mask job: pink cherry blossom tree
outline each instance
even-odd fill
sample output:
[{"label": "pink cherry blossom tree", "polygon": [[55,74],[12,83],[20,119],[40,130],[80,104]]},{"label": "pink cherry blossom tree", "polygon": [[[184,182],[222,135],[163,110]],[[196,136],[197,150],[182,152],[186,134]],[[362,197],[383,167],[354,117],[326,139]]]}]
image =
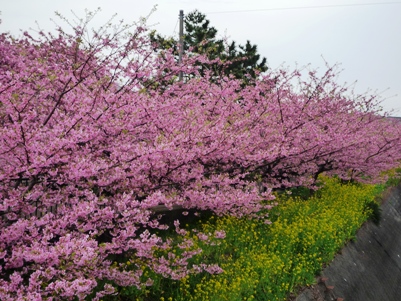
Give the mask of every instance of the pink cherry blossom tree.
[{"label": "pink cherry blossom tree", "polygon": [[[267,218],[265,200],[273,200],[272,189],[304,185],[312,188],[319,174],[324,172],[348,179],[375,181],[382,171],[397,165],[400,159],[400,126],[392,123],[380,116],[375,96],[359,95],[353,96],[335,82],[336,69],[331,67],[322,77],[311,71],[306,78],[298,71],[277,70],[261,75],[244,88],[239,80],[207,74],[201,77],[197,71],[199,64],[212,63],[202,56],[189,54],[180,66],[170,51],[154,52],[146,27],[140,24],[131,28],[121,24],[90,33],[87,27],[92,14],[69,34],[60,27],[57,34],[43,33],[34,38],[27,33],[21,39],[5,33],[0,37],[0,299],[5,300],[82,300],[95,291],[94,301],[114,292],[113,286],[136,286],[151,285],[151,279],[145,279],[141,270],[145,266],[166,277],[180,279],[189,273],[221,271],[216,265],[190,265],[190,259],[202,251],[195,249],[185,252],[178,259],[167,251],[173,240],[165,239],[155,233],[169,228],[153,211],[154,206],[163,205],[169,209],[178,204],[186,209],[211,210],[216,214]],[[112,262],[113,256],[127,256],[135,259],[130,267]],[[177,235],[186,235],[177,220],[174,225]],[[177,81],[180,70],[187,75],[185,83]],[[159,250],[166,250],[167,256],[161,256]]]}]

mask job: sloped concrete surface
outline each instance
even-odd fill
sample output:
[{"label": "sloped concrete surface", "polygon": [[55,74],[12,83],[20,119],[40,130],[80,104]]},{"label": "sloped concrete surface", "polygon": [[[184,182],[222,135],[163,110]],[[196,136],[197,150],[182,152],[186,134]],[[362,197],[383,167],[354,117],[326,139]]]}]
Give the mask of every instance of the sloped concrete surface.
[{"label": "sloped concrete surface", "polygon": [[349,242],[335,258],[331,264],[324,269],[316,285],[303,291],[296,299],[296,301],[327,301],[331,300],[342,301],[401,301],[401,186],[390,189],[385,196],[382,206],[382,216],[379,227],[370,222],[366,223],[358,232],[355,241]]}]

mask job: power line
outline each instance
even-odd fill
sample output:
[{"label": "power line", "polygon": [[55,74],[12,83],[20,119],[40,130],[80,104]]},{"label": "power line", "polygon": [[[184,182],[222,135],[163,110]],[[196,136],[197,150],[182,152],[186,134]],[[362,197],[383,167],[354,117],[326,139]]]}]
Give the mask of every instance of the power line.
[{"label": "power line", "polygon": [[176,34],[176,30],[177,26],[179,23],[179,18],[177,18],[177,21],[174,28],[172,36],[174,36]]},{"label": "power line", "polygon": [[396,2],[391,2],[371,3],[349,4],[328,5],[312,6],[287,7],[281,8],[275,8],[259,9],[243,10],[229,11],[225,11],[209,12],[205,14],[212,14],[233,13],[254,12],[266,11],[287,10],[305,9],[322,8],[330,8],[341,7],[362,6],[384,5],[395,4],[401,4],[401,0]]}]

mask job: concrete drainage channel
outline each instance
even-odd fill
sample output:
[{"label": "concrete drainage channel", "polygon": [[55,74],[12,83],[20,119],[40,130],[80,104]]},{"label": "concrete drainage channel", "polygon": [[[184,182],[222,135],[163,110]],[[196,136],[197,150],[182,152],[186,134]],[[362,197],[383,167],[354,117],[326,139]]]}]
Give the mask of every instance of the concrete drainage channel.
[{"label": "concrete drainage channel", "polygon": [[348,243],[335,258],[330,265],[323,270],[317,284],[301,292],[295,300],[301,301],[401,301],[400,291],[401,285],[401,186],[389,188],[384,197],[384,201],[381,207],[382,211],[381,221],[378,226],[368,221],[357,233],[356,240]]}]

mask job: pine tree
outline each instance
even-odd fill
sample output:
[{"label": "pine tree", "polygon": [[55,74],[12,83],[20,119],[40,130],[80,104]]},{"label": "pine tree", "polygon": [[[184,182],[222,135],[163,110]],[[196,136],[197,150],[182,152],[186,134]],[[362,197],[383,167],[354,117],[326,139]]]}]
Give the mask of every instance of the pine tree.
[{"label": "pine tree", "polygon": [[[184,48],[185,52],[189,52],[208,55],[206,56],[211,60],[219,58],[224,62],[230,63],[224,66],[220,64],[201,65],[201,74],[205,73],[207,69],[212,70],[214,76],[222,76],[233,75],[235,78],[240,79],[247,83],[249,78],[256,78],[258,72],[262,72],[267,71],[266,58],[262,58],[258,53],[256,45],[252,45],[249,39],[245,45],[238,45],[234,40],[227,46],[225,41],[217,37],[218,32],[216,28],[210,25],[210,22],[204,14],[196,10],[186,16],[184,22],[185,29],[184,36]],[[168,49],[173,48],[174,52],[178,54],[178,42],[174,37],[167,38],[162,36],[155,31],[151,32],[151,38],[154,43],[156,51],[162,49]]]}]

